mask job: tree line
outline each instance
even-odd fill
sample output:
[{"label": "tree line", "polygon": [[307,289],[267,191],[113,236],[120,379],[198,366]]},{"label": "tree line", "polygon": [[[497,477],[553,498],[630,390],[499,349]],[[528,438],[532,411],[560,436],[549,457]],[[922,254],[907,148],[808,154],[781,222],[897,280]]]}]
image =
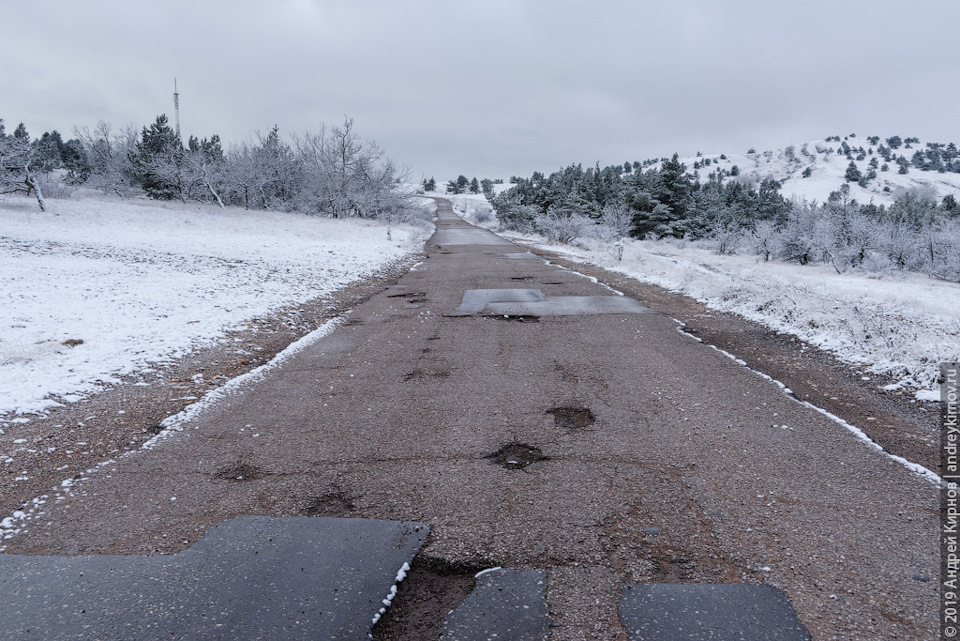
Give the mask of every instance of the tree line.
[{"label": "tree line", "polygon": [[759,181],[729,171],[711,172],[705,182],[689,173],[676,154],[655,164],[649,161],[583,169],[578,163],[548,175],[535,171],[529,178],[512,178],[513,187],[490,199],[501,226],[508,229],[538,232],[557,242],[570,242],[579,238],[596,238],[611,241],[626,237],[641,239],[685,239],[709,246],[721,253],[751,252],[766,260],[777,259],[805,264],[829,263],[839,272],[853,268],[874,269],[897,268],[922,272],[960,283],[960,206],[951,194],[938,201],[934,188],[915,188],[896,195],[893,205],[862,204],[851,198],[849,184],[845,183],[824,203],[786,200],[780,192],[781,184],[770,177]]},{"label": "tree line", "polygon": [[65,141],[57,130],[32,139],[22,123],[8,136],[0,118],[0,194],[18,193],[35,196],[42,211],[46,209],[44,193],[82,185],[121,197],[142,194],[154,199],[215,203],[222,207],[230,205],[253,209],[295,211],[338,218],[363,217],[401,221],[419,215],[419,211],[398,187],[406,172],[391,161],[376,143],[362,139],[357,133],[352,119],[346,118],[341,125],[283,139],[276,125],[267,133],[225,149],[218,135],[207,138],[189,137],[185,144],[163,114],[139,131],[132,127],[117,129],[102,121],[95,128],[81,127],[74,130],[75,138]]}]

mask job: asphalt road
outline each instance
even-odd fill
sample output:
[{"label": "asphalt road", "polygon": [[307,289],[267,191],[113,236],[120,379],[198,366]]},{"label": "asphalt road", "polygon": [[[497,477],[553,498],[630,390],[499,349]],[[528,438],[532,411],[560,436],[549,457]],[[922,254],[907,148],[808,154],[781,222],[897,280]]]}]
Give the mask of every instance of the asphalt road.
[{"label": "asphalt road", "polygon": [[[441,201],[436,235],[428,242],[425,260],[392,287],[353,310],[341,327],[243,391],[227,397],[158,445],[105,466],[8,542],[8,552],[32,554],[156,554],[182,551],[215,525],[235,515],[316,515],[416,521],[431,526],[420,559],[434,567],[478,569],[491,566],[544,572],[553,639],[627,639],[616,610],[624,586],[640,583],[745,583],[770,585],[783,591],[814,639],[931,639],[937,634],[937,496],[932,484],[856,438],[843,427],[788,397],[778,386],[681,332],[670,318],[654,311],[562,297],[616,297],[616,293],[569,270],[552,265],[487,232],[468,227]],[[493,300],[478,311],[464,305],[466,290],[540,290],[544,300]]]}]

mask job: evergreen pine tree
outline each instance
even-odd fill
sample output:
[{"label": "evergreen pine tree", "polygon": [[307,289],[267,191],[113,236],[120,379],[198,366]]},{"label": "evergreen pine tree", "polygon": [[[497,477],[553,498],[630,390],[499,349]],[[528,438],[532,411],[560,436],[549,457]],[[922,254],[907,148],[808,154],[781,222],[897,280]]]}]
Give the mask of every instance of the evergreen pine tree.
[{"label": "evergreen pine tree", "polygon": [[857,182],[861,181],[863,177],[857,166],[855,162],[851,160],[846,170],[845,175],[845,180],[848,182]]},{"label": "evergreen pine tree", "polygon": [[161,115],[148,127],[144,127],[134,150],[131,155],[131,161],[134,168],[134,178],[151,198],[170,200],[178,195],[180,186],[177,179],[177,172],[181,157],[182,146],[176,132],[171,128],[166,115]]}]

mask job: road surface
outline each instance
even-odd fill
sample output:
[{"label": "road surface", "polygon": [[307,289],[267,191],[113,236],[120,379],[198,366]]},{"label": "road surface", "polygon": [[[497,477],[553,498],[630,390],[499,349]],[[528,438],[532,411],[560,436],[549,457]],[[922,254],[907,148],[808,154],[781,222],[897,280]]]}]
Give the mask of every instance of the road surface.
[{"label": "road surface", "polygon": [[441,590],[483,568],[542,572],[553,639],[628,639],[617,609],[625,586],[655,583],[743,583],[781,589],[814,639],[930,639],[937,633],[937,495],[931,482],[858,439],[842,426],[789,397],[779,386],[678,330],[676,322],[570,270],[551,264],[488,232],[470,227],[440,200],[436,235],[428,242],[425,260],[391,287],[350,312],[339,327],[257,381],[215,403],[151,449],[121,458],[81,482],[67,499],[50,503],[26,530],[8,541],[8,554],[149,554],[181,552],[214,526],[235,515],[332,516],[419,522],[431,527],[409,582],[409,618],[391,623],[399,631],[433,608],[446,617],[450,604],[430,605],[416,582]]}]

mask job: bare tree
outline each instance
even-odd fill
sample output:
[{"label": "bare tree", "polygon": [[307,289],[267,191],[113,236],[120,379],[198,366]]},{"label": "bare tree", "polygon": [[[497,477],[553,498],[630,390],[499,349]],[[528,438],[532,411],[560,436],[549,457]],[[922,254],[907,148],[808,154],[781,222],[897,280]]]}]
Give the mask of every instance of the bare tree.
[{"label": "bare tree", "polygon": [[355,133],[352,119],[346,118],[342,126],[329,129],[322,127],[318,134],[307,133],[295,139],[296,155],[303,169],[303,187],[300,200],[300,209],[337,218],[360,217],[384,219],[390,222],[399,222],[419,213],[419,209],[413,206],[408,196],[397,190],[404,174],[384,153],[376,143],[363,140]]},{"label": "bare tree", "polygon": [[74,128],[74,134],[81,142],[88,157],[91,172],[86,184],[96,189],[106,192],[111,192],[121,197],[129,196],[134,190],[132,183],[132,166],[129,155],[135,150],[138,137],[136,129],[131,126],[115,132],[109,123],[100,121],[92,131],[86,127]]}]

